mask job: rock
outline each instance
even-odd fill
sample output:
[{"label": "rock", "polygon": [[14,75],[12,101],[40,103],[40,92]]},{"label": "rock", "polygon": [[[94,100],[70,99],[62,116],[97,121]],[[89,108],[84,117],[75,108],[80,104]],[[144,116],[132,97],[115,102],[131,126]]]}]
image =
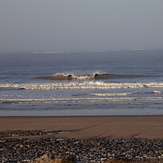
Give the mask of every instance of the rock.
[{"label": "rock", "polygon": [[62,159],[60,158],[51,159],[47,154],[45,154],[40,158],[38,158],[34,161],[31,163],[76,163],[75,158],[71,156],[66,157]]},{"label": "rock", "polygon": [[38,158],[34,161],[31,163],[62,163],[62,160],[60,159],[51,159],[50,156],[49,158],[47,154],[44,154],[44,155],[39,158]]},{"label": "rock", "polygon": [[68,157],[64,157],[62,161],[62,163],[76,163],[76,161],[74,157],[72,156],[66,156]]},{"label": "rock", "polygon": [[118,159],[115,158],[105,161],[105,163],[127,163],[125,161]]}]

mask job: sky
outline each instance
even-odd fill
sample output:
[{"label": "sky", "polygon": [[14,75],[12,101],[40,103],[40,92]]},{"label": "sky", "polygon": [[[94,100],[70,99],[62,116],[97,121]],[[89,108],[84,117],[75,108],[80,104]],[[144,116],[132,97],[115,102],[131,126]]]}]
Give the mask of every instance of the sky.
[{"label": "sky", "polygon": [[125,49],[159,49],[163,47],[163,0],[0,0],[0,51],[70,51],[93,50]]}]

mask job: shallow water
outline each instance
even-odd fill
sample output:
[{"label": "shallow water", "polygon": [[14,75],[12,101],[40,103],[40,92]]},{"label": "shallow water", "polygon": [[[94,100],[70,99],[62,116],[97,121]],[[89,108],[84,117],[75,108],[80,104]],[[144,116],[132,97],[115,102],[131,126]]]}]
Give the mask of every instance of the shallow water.
[{"label": "shallow water", "polygon": [[[126,51],[91,52],[77,53],[66,53],[44,54],[40,53],[0,54],[0,116],[50,116],[100,115],[162,115],[163,113],[163,64],[163,51],[159,50],[147,50],[141,51],[130,50]],[[100,78],[94,78],[95,74],[99,74]],[[63,78],[56,79],[59,74]],[[67,75],[71,75],[71,79],[67,79]]]}]

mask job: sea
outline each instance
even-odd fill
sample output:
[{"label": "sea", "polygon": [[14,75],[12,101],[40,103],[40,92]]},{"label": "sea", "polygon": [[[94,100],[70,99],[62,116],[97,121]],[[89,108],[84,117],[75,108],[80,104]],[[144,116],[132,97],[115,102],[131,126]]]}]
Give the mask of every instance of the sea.
[{"label": "sea", "polygon": [[76,51],[55,52],[51,51],[31,52],[0,52],[0,116],[98,116],[131,115],[163,115],[163,50],[133,49],[131,50],[119,50],[97,51]]}]

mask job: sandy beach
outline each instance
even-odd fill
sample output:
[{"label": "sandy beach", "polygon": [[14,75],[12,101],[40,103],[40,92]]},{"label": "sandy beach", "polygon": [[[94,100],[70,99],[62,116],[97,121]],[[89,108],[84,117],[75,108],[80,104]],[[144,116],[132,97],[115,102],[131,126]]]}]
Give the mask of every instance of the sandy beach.
[{"label": "sandy beach", "polygon": [[46,160],[54,158],[66,158],[73,157],[74,163],[79,162],[89,163],[94,162],[103,163],[108,160],[114,158],[131,161],[144,161],[149,162],[151,161],[160,163],[163,159],[162,149],[163,141],[163,116],[104,116],[90,117],[84,116],[86,117],[0,117],[0,140],[2,144],[0,162],[24,162],[33,163],[33,161],[46,156]]},{"label": "sandy beach", "polygon": [[98,138],[102,137],[114,139],[117,138],[128,138],[132,137],[139,138],[145,138],[154,139],[156,138],[163,139],[163,116],[100,116],[98,117],[0,117],[0,131],[23,130],[36,130],[51,131],[60,130],[71,131],[68,133],[64,133],[60,135],[60,137],[67,138],[83,139],[92,138]]}]

